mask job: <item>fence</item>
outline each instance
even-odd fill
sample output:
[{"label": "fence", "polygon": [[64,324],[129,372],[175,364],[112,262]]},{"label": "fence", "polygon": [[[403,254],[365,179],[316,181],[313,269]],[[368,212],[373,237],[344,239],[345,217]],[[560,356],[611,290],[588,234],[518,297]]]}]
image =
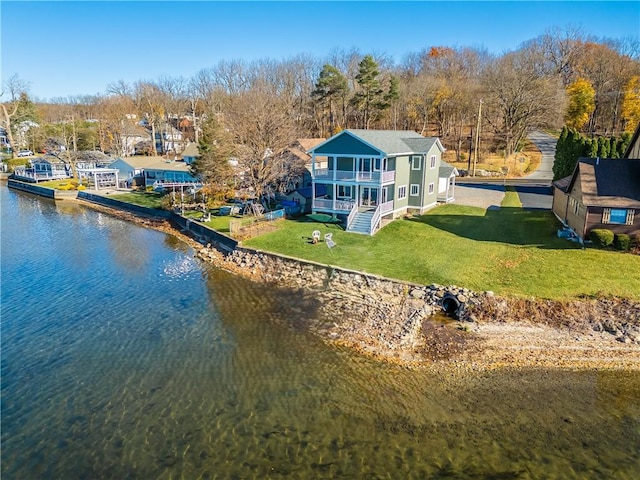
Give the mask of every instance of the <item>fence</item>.
[{"label": "fence", "polygon": [[229,226],[231,237],[238,239],[247,239],[266,232],[273,231],[277,228],[274,224],[274,221],[285,217],[285,209],[281,209],[266,213],[262,216],[247,217],[231,220]]}]

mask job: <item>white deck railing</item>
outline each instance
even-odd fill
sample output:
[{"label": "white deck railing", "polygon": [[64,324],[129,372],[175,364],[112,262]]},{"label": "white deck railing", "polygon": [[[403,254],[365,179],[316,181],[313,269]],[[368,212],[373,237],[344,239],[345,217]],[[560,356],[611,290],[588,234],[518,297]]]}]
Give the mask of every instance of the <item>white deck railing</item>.
[{"label": "white deck railing", "polygon": [[378,205],[371,219],[370,230],[370,235],[372,235],[380,228],[381,218],[384,215],[393,211],[393,201],[389,201]]},{"label": "white deck railing", "polygon": [[354,202],[354,204],[347,218],[346,227],[347,231],[348,230],[350,226],[358,212],[358,207],[356,202]]},{"label": "white deck railing", "polygon": [[342,211],[347,212],[351,211],[355,204],[355,202],[351,200],[325,199],[319,198],[313,198],[313,209],[320,209],[336,211]]},{"label": "white deck railing", "polygon": [[395,171],[391,171],[381,172],[377,171],[373,172],[361,172],[342,170],[336,170],[323,168],[314,170],[314,178],[320,180],[328,180],[351,181],[377,183],[383,182],[384,183],[393,182],[395,179]]},{"label": "white deck railing", "polygon": [[21,167],[16,167],[14,171],[14,176],[19,177],[35,180],[37,182],[41,181],[54,180],[58,180],[63,179],[70,178],[69,174],[65,171],[55,171],[51,172],[35,171],[33,169]]}]

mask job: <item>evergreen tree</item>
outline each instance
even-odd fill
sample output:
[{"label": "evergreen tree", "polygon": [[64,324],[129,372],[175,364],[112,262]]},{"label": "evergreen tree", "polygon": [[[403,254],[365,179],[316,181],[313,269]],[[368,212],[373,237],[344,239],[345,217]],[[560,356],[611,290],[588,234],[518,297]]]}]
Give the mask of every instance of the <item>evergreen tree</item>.
[{"label": "evergreen tree", "polygon": [[587,139],[587,149],[586,156],[587,156],[591,158],[597,157],[598,151],[598,144],[597,139]]},{"label": "evergreen tree", "polygon": [[351,100],[351,104],[361,112],[363,117],[363,127],[368,129],[372,120],[375,120],[380,112],[389,107],[389,105],[385,100],[385,93],[380,83],[378,66],[372,56],[367,54],[359,64],[359,70],[356,79],[359,89],[354,95]]},{"label": "evergreen tree", "polygon": [[329,136],[336,134],[336,125],[334,107],[334,102],[344,97],[348,90],[348,85],[346,77],[336,68],[330,65],[324,65],[319,77],[312,95],[320,104],[328,106],[329,112]]},{"label": "evergreen tree", "polygon": [[221,201],[232,193],[234,170],[230,162],[235,150],[231,134],[218,119],[214,114],[201,123],[202,133],[199,144],[199,156],[191,166],[192,173],[200,177],[205,184],[204,191],[213,198]]},{"label": "evergreen tree", "polygon": [[599,137],[598,140],[598,152],[596,156],[600,158],[609,158],[610,152],[610,143],[609,138],[605,137]]}]

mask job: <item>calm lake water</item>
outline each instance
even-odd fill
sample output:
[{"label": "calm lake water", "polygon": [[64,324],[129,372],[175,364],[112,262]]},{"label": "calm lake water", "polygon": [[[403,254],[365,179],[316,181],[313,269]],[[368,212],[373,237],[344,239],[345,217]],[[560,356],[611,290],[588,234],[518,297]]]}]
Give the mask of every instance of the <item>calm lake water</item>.
[{"label": "calm lake water", "polygon": [[1,187],[1,311],[2,479],[165,479],[232,478],[501,479],[640,479],[640,372],[501,371],[461,378],[448,378],[378,363],[346,351],[329,347],[301,329],[295,293],[272,290],[199,263],[190,248],[169,235],[130,224],[73,203],[51,201]]}]

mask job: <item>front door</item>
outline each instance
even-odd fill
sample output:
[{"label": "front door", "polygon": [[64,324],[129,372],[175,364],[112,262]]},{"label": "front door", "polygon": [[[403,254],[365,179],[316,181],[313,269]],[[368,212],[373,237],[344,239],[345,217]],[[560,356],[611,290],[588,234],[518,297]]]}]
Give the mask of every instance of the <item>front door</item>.
[{"label": "front door", "polygon": [[378,206],[378,188],[368,187],[362,187],[361,192],[361,197],[360,206]]}]

